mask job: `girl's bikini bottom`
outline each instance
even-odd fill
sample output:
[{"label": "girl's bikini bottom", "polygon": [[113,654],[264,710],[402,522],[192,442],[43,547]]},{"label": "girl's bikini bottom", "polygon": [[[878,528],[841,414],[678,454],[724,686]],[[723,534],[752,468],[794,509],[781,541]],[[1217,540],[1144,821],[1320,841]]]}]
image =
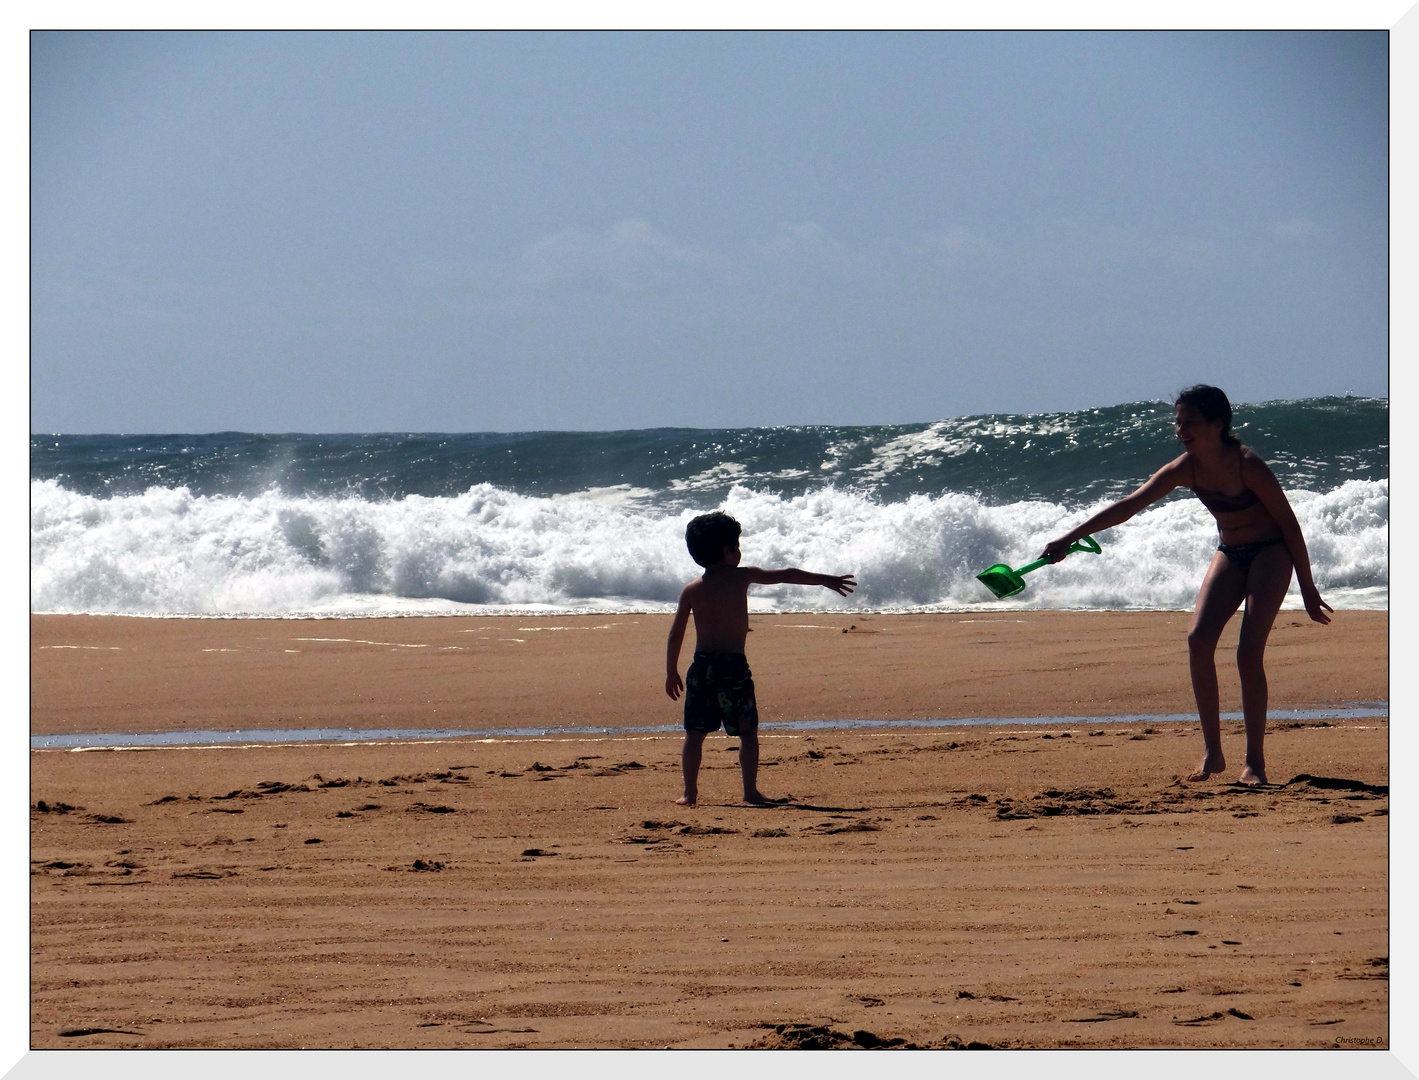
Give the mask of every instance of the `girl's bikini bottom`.
[{"label": "girl's bikini bottom", "polygon": [[1218,549],[1224,555],[1239,569],[1246,572],[1258,554],[1263,550],[1273,545],[1285,543],[1281,537],[1245,544],[1230,545],[1226,544],[1219,544]]}]

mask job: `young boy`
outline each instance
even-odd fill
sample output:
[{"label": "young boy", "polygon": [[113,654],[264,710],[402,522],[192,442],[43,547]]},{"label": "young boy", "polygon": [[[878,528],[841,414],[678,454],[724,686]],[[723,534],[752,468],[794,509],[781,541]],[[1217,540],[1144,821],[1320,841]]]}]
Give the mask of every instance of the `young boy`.
[{"label": "young boy", "polygon": [[[684,725],[686,733],[682,753],[684,793],[676,804],[690,806],[697,801],[697,780],[705,736],[723,725],[727,734],[740,739],[739,755],[745,801],[756,806],[770,802],[757,790],[758,746],[758,717],[752,676],[743,651],[748,628],[747,588],[750,584],[779,584],[820,585],[846,596],[856,584],[853,575],[836,576],[812,573],[794,568],[772,570],[740,566],[740,524],[731,516],[719,511],[691,519],[686,530],[686,543],[692,558],[706,569],[702,576],[684,587],[668,638],[665,689],[673,701],[685,690]],[[695,615],[696,642],[693,660],[683,684],[678,673],[678,660],[689,615]]]}]

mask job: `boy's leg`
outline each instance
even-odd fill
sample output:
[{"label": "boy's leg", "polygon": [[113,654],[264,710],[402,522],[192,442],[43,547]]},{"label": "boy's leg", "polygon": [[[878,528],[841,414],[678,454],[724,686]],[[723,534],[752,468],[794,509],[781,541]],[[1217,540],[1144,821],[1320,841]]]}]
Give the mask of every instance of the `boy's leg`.
[{"label": "boy's leg", "polygon": [[703,743],[707,733],[686,730],[682,750],[682,770],[684,786],[684,795],[675,801],[679,805],[694,805],[697,800],[697,778],[701,763]]},{"label": "boy's leg", "polygon": [[757,790],[757,773],[759,761],[759,745],[757,727],[740,733],[740,741],[739,758],[743,782],[744,800],[752,804],[764,804],[769,801]]}]

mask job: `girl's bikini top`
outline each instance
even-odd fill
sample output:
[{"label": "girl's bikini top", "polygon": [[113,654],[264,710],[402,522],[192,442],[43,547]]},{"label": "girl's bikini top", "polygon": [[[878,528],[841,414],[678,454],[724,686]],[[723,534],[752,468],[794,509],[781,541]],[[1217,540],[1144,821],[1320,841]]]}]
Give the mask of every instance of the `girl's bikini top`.
[{"label": "girl's bikini top", "polygon": [[[1194,493],[1207,509],[1215,514],[1220,513],[1233,513],[1247,509],[1259,503],[1260,499],[1251,489],[1247,488],[1243,479],[1243,489],[1240,494],[1230,495],[1198,487],[1194,484],[1190,486]],[[1239,480],[1241,480],[1241,459],[1239,454]],[[1195,462],[1191,462],[1195,481]]]}]

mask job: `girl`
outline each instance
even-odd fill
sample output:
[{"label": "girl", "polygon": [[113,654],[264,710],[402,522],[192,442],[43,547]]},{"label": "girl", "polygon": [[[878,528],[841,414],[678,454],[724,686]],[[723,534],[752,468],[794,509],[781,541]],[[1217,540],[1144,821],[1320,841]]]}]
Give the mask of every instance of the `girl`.
[{"label": "girl", "polygon": [[1328,625],[1330,607],[1321,598],[1312,579],[1306,546],[1294,514],[1270,467],[1231,432],[1232,408],[1222,389],[1199,384],[1181,392],[1175,403],[1175,430],[1185,452],[1156,473],[1133,493],[1114,503],[1046,546],[1043,554],[1056,563],[1066,558],[1068,545],[1084,536],[1122,523],[1179,487],[1190,488],[1217,521],[1220,542],[1202,583],[1188,633],[1190,673],[1205,744],[1203,761],[1187,780],[1202,781],[1226,768],[1221,742],[1215,648],[1225,624],[1245,601],[1237,653],[1246,733],[1246,763],[1238,782],[1253,786],[1267,783],[1263,750],[1268,697],[1263,655],[1267,638],[1295,571],[1306,611],[1312,620]]}]

